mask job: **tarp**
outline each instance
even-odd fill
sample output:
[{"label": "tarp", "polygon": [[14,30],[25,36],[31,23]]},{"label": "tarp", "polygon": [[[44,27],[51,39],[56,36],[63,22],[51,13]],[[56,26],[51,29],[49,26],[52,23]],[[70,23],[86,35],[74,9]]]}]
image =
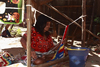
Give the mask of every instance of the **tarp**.
[{"label": "tarp", "polygon": [[0,2],[0,23],[5,24],[18,24],[22,23],[22,22],[24,18],[24,0],[3,0],[1,1]]}]

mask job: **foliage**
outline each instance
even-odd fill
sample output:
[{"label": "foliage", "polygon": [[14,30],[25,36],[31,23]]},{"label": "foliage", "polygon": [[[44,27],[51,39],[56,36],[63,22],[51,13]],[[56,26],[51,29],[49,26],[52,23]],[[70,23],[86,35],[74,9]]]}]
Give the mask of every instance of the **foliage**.
[{"label": "foliage", "polygon": [[95,22],[100,23],[100,17],[96,17],[94,20]]},{"label": "foliage", "polygon": [[97,35],[100,35],[100,32],[98,32]]},{"label": "foliage", "polygon": [[[100,23],[100,17],[96,17],[94,20],[95,22]],[[97,34],[99,37],[100,33],[100,32],[98,32]]]},{"label": "foliage", "polygon": [[22,31],[20,31],[22,30],[18,28],[16,34],[16,36],[21,36]]},{"label": "foliage", "polygon": [[23,36],[20,34],[22,33],[21,29],[18,28],[17,30],[11,30],[11,35],[18,37],[19,37]]},{"label": "foliage", "polygon": [[17,30],[17,34],[21,34],[22,33],[20,29],[18,28]]}]

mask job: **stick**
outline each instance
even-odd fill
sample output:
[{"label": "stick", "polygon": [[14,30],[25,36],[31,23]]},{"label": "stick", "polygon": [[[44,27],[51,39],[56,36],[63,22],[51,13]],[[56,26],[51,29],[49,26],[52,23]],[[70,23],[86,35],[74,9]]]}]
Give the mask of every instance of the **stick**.
[{"label": "stick", "polygon": [[38,65],[32,66],[35,67],[48,67],[58,63],[64,62],[70,59],[69,58],[67,55],[66,57],[52,61],[51,61],[48,63],[46,63]]}]

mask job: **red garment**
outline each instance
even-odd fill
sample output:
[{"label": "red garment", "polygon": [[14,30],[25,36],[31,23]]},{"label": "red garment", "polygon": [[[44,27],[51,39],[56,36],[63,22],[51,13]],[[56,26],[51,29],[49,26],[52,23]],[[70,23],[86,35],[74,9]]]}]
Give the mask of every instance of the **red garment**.
[{"label": "red garment", "polygon": [[[46,40],[44,38],[41,34],[38,34],[40,33],[36,31],[34,27],[33,27],[31,31],[31,47],[36,51],[43,52],[41,53],[46,52],[48,52],[53,46],[54,48],[54,46],[51,36],[48,36]],[[25,33],[25,35],[26,35],[26,34]]]}]

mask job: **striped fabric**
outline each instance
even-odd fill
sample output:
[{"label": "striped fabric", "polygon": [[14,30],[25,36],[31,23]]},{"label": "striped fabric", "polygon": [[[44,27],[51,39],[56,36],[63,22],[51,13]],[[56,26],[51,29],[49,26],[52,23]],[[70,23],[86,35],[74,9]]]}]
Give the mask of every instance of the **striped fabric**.
[{"label": "striped fabric", "polygon": [[55,54],[51,60],[51,61],[62,58],[65,56],[65,53],[63,41],[65,39],[66,35],[69,25],[67,25],[65,29],[62,41],[60,46]]}]

